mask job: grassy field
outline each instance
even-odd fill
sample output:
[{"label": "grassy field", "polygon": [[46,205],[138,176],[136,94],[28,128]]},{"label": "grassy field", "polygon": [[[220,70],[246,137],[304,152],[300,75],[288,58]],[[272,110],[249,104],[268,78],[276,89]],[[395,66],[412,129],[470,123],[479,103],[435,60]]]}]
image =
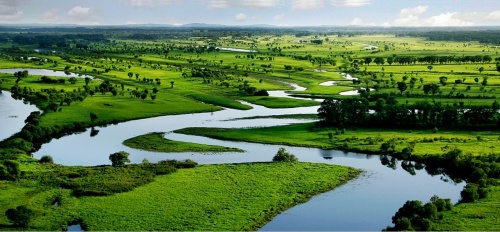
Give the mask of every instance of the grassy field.
[{"label": "grassy field", "polygon": [[[315,123],[307,123],[282,126],[259,128],[237,129],[209,128],[188,128],[175,131],[181,133],[206,136],[219,139],[230,140],[245,141],[259,143],[291,145],[292,146],[316,147],[328,149],[335,149],[375,153],[379,151],[382,143],[391,139],[397,139],[396,151],[400,151],[411,143],[415,143],[414,155],[437,155],[442,153],[441,148],[445,146],[455,146],[466,153],[470,153],[476,155],[489,154],[496,151],[496,148],[500,147],[500,136],[498,132],[494,131],[465,131],[439,130],[435,133],[433,129],[423,130],[374,129],[362,128],[319,128],[315,127]],[[328,134],[331,132],[333,135],[331,141]]]},{"label": "grassy field", "polygon": [[185,142],[175,141],[164,138],[164,133],[160,133],[156,132],[138,136],[133,138],[128,139],[123,142],[123,144],[129,147],[137,149],[150,151],[157,152],[163,152],[167,153],[172,152],[244,152],[240,149],[212,145],[208,145]]},{"label": "grassy field", "polygon": [[[499,47],[475,42],[445,42],[383,34],[344,36],[316,33],[300,37],[290,34],[219,35],[219,37],[197,37],[184,35],[151,41],[125,39],[114,32],[109,34],[110,42],[91,42],[89,51],[71,48],[61,53],[36,53],[31,50],[39,45],[19,45],[10,41],[0,44],[0,68],[37,68],[72,72],[91,75],[100,79],[86,84],[84,79],[77,79],[75,83],[43,83],[40,76],[31,75],[18,80],[11,74],[0,74],[0,89],[9,91],[15,85],[43,110],[39,129],[48,130],[80,123],[86,127],[155,116],[215,111],[224,107],[248,111],[252,106],[244,105],[241,100],[271,108],[281,108],[318,105],[318,102],[283,98],[252,96],[256,90],[290,90],[288,83],[295,83],[308,89],[291,93],[334,98],[350,98],[337,95],[343,91],[372,88],[371,94],[395,94],[399,104],[411,104],[425,99],[449,104],[490,105],[500,97],[500,75],[496,69]],[[36,215],[33,225],[35,230],[62,230],[70,220],[83,219],[90,230],[255,230],[278,212],[306,199],[316,193],[328,190],[353,177],[357,171],[334,166],[310,164],[251,164],[237,165],[227,164],[185,169],[171,175],[155,177],[153,182],[137,187],[131,171],[122,176],[105,173],[84,180],[99,185],[104,177],[131,186],[134,190],[105,197],[74,198],[70,190],[41,185],[38,181],[0,181],[0,210],[26,204],[35,210]],[[339,128],[313,129],[309,123],[289,126],[235,130],[207,128],[198,130],[196,134],[224,139],[235,139],[253,142],[327,148],[378,153],[383,142],[395,138],[397,152],[415,142],[413,155],[442,154],[441,147],[455,146],[467,153],[478,155],[494,153],[500,145],[500,134],[496,131],[399,130],[395,129]],[[498,227],[498,187],[491,187],[490,197],[473,204],[461,204],[448,214],[437,228],[447,230],[486,230]],[[364,63],[367,58],[446,56],[458,57],[487,55],[491,57],[491,61],[434,63],[416,62],[408,65]],[[20,155],[22,171],[45,173],[60,171],[61,176],[73,176],[88,173],[85,168],[44,166]],[[137,138],[144,149],[208,149],[195,145],[166,141],[157,134]],[[213,44],[224,47],[249,49],[251,42],[259,52],[253,54],[225,51],[197,53],[190,50],[196,45],[206,46]],[[439,85],[439,91],[434,95],[423,93],[423,85],[431,83]],[[359,83],[344,79],[340,72],[347,72],[360,79]],[[297,40],[324,39],[323,45],[297,42]],[[106,81],[117,93],[98,91]],[[16,147],[0,148],[0,154],[11,155]],[[396,82],[406,82],[408,86],[401,95]],[[0,217],[0,224],[6,229],[18,229],[9,227],[5,217]],[[319,63],[312,58],[330,59],[333,63]],[[335,86],[321,86],[320,82],[337,81]],[[51,206],[56,196],[61,199],[60,207]],[[27,60],[30,55],[49,60],[47,61]],[[65,100],[72,95],[78,95],[81,99],[73,98],[69,105]],[[379,46],[374,50],[366,50],[364,44]],[[184,129],[182,133],[196,133],[191,129]],[[97,115],[97,120],[91,120],[90,113]],[[441,78],[446,76],[446,83],[440,83]],[[11,53],[11,47],[20,49]],[[56,110],[47,109],[51,104]]]},{"label": "grassy field", "polygon": [[[82,219],[89,230],[256,230],[282,211],[307,200],[313,195],[330,190],[356,177],[360,171],[351,168],[324,164],[300,163],[255,163],[244,164],[204,165],[189,169],[181,169],[174,173],[155,177],[153,182],[136,188],[131,191],[104,197],[86,197],[74,198],[70,190],[57,188],[40,188],[37,184],[1,182],[2,186],[0,197],[2,210],[21,204],[26,205],[34,210],[36,214],[30,228],[37,230],[60,230],[65,228],[67,223],[76,219]],[[0,223],[3,229],[9,229],[5,217],[0,217]],[[55,198],[59,199],[58,206],[52,206]]]}]

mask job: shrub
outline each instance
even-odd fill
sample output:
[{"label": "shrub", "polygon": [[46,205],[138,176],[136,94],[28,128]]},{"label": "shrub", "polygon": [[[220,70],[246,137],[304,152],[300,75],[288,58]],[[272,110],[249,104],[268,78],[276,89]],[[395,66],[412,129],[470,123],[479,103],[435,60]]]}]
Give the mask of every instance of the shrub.
[{"label": "shrub", "polygon": [[298,160],[295,156],[295,155],[289,153],[284,149],[286,148],[280,148],[276,155],[273,158],[273,162],[297,162]]},{"label": "shrub", "polygon": [[130,154],[124,151],[121,151],[119,152],[114,153],[109,156],[109,160],[112,162],[112,166],[114,167],[119,166],[124,166],[126,162],[127,163],[130,163],[130,161],[128,157],[129,155]]},{"label": "shrub", "polygon": [[46,156],[42,156],[39,161],[41,163],[48,163],[52,164],[54,163],[53,158],[49,155],[44,155]]},{"label": "shrub", "polygon": [[28,228],[31,220],[34,214],[33,211],[25,206],[19,206],[14,209],[8,209],[5,213],[9,221],[13,223],[13,224],[22,228]]}]

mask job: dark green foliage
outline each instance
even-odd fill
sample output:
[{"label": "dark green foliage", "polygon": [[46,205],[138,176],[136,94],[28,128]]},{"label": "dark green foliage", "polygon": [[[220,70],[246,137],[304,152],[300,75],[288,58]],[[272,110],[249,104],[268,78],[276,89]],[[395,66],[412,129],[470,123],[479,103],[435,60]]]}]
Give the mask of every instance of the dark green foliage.
[{"label": "dark green foliage", "polygon": [[181,161],[171,160],[161,161],[156,164],[149,163],[145,164],[134,164],[121,168],[117,168],[109,166],[85,167],[76,167],[54,166],[50,172],[43,173],[37,172],[28,172],[22,179],[37,180],[43,186],[60,187],[73,190],[74,196],[105,196],[117,193],[130,191],[140,186],[144,185],[153,181],[155,176],[168,174],[172,173],[181,168],[190,168],[194,167],[198,164],[191,160]]},{"label": "dark green foliage", "polygon": [[98,118],[97,114],[96,114],[92,112],[90,112],[90,116],[91,122],[95,122]]},{"label": "dark green foliage", "polygon": [[19,167],[19,163],[15,162],[17,161],[9,160],[5,160],[0,166],[0,180],[17,180],[20,176],[21,171]]},{"label": "dark green foliage", "polygon": [[39,161],[41,163],[47,163],[52,164],[54,163],[53,158],[49,155],[44,155],[46,156],[42,156]]},{"label": "dark green foliage", "polygon": [[349,125],[362,124],[366,122],[368,118],[368,102],[365,98],[359,99],[354,98],[352,99],[348,99],[336,101],[327,99],[322,102],[320,107],[318,110],[318,115],[321,124],[325,125],[334,126],[342,126]]},{"label": "dark green foliage", "polygon": [[29,228],[29,224],[32,219],[33,215],[34,217],[34,212],[30,209],[25,206],[19,206],[14,209],[8,209],[5,213],[7,219],[15,225],[21,228]]},{"label": "dark green foliage", "polygon": [[129,155],[130,154],[124,151],[120,151],[112,154],[109,156],[109,160],[112,162],[112,166],[114,167],[119,166],[123,166],[127,163],[130,163],[130,161],[128,157]]},{"label": "dark green foliage", "polygon": [[474,184],[467,184],[461,192],[461,202],[467,203],[468,202],[474,202],[479,199],[478,188],[478,186]]},{"label": "dark green foliage", "polygon": [[415,200],[407,201],[396,213],[392,218],[392,222],[394,223],[394,227],[388,226],[385,230],[391,231],[395,230],[400,231],[414,231],[412,230],[421,231],[426,231],[433,230],[433,220],[439,220],[439,216],[438,212],[446,210],[451,210],[451,204],[450,199],[442,199],[436,196],[432,196],[431,201],[423,205],[421,201]]},{"label": "dark green foliage", "polygon": [[265,90],[260,90],[256,92],[255,91],[254,96],[269,96],[269,93]]},{"label": "dark green foliage", "polygon": [[298,160],[295,156],[295,155],[289,153],[284,149],[286,148],[280,148],[276,155],[274,156],[272,161],[275,162],[297,162]]}]

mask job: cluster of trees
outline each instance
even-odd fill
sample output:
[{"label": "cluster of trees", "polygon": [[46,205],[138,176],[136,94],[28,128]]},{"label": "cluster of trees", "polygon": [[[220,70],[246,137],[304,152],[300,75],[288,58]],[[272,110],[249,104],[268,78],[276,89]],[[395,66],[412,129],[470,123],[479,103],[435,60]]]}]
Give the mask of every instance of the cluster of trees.
[{"label": "cluster of trees", "polygon": [[44,35],[28,33],[26,34],[19,34],[11,38],[13,42],[22,45],[37,45],[43,48],[50,48],[56,46],[59,48],[65,48],[69,46],[76,41],[77,48],[84,48],[88,43],[95,42],[108,42],[108,41],[103,34],[94,33],[90,34],[64,34],[56,35],[42,34]]},{"label": "cluster of trees", "polygon": [[483,127],[498,127],[499,122],[499,118],[497,110],[500,109],[499,105],[495,102],[490,106],[479,106],[471,105],[466,107],[462,104],[444,105],[439,102],[431,103],[427,101],[416,102],[414,105],[399,104],[391,98],[385,99],[381,98],[377,99],[373,108],[374,112],[370,114],[368,101],[364,98],[339,100],[324,100],[318,110],[318,116],[322,125],[335,126],[343,127],[348,125],[355,126],[363,125],[367,126],[372,125],[377,125],[385,127],[436,127],[440,126],[449,128],[460,127],[476,128]]},{"label": "cluster of trees", "polygon": [[368,65],[373,62],[377,64],[377,65],[381,65],[386,63],[392,65],[393,63],[401,65],[409,65],[418,63],[423,64],[430,64],[428,65],[437,64],[445,64],[458,63],[456,64],[465,63],[489,63],[494,59],[488,55],[477,55],[475,56],[427,56],[423,57],[403,56],[393,56],[385,58],[381,57],[371,58],[372,57],[367,57],[361,60],[356,61],[359,63]]},{"label": "cluster of trees", "polygon": [[217,78],[226,77],[226,74],[222,71],[218,70],[214,70],[207,68],[202,68],[194,67],[191,71],[191,76],[193,77],[212,78]]},{"label": "cluster of trees", "polygon": [[439,214],[439,212],[451,210],[453,206],[450,199],[442,199],[437,196],[433,196],[430,201],[424,205],[421,201],[415,200],[411,200],[406,202],[396,213],[392,218],[392,222],[395,223],[393,227],[388,226],[384,231],[430,231],[435,229],[433,225],[433,220],[436,220],[443,216]]},{"label": "cluster of trees", "polygon": [[298,157],[297,159],[296,156],[286,151],[285,148],[280,148],[275,156],[274,156],[272,161],[275,162],[296,162],[298,161]]}]

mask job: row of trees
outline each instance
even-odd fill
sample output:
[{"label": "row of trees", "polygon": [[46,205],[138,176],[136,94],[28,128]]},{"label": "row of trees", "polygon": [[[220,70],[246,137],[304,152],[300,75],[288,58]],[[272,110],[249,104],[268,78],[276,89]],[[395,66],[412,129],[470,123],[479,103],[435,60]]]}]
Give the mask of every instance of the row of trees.
[{"label": "row of trees", "polygon": [[344,126],[373,125],[378,125],[384,127],[435,127],[439,126],[450,127],[497,127],[499,123],[499,118],[497,110],[500,108],[496,101],[490,106],[481,106],[447,105],[437,102],[431,103],[427,101],[421,101],[411,105],[399,104],[391,100],[387,101],[380,97],[376,102],[372,113],[369,113],[369,101],[363,98],[352,98],[354,99],[337,100],[324,100],[318,110],[318,115],[321,125],[344,127]]},{"label": "row of trees", "polygon": [[373,62],[378,65],[382,65],[386,63],[390,65],[394,64],[405,65],[416,64],[417,62],[421,64],[445,64],[458,63],[456,64],[465,63],[489,63],[493,61],[492,57],[488,55],[478,55],[474,56],[427,56],[423,57],[401,56],[393,56],[385,58],[381,57],[371,58],[373,57],[367,57],[361,60],[358,60],[358,63],[362,62],[364,64],[368,65]]}]

